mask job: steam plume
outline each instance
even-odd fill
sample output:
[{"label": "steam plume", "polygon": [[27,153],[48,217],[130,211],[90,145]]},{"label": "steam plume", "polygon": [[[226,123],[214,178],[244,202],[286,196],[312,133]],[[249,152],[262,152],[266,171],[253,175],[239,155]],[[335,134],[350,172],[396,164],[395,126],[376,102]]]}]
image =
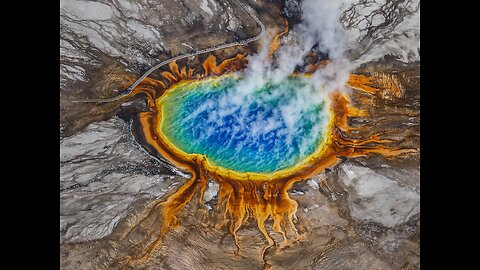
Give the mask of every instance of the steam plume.
[{"label": "steam plume", "polygon": [[[273,37],[267,34],[262,46],[257,54],[249,57],[247,68],[236,74],[240,79],[234,91],[230,91],[223,96],[218,104],[206,104],[200,109],[209,111],[211,121],[215,121],[216,126],[221,126],[224,115],[232,115],[233,111],[241,112],[234,115],[239,118],[237,123],[243,123],[251,104],[262,102],[254,92],[268,83],[281,85],[272,94],[272,98],[276,96],[282,96],[282,92],[287,90],[281,84],[285,79],[293,74],[298,67],[304,66],[305,55],[315,47],[330,60],[326,67],[319,69],[307,80],[307,85],[295,90],[295,97],[280,103],[272,115],[264,117],[260,115],[255,121],[238,129],[254,129],[255,136],[262,136],[273,130],[278,134],[285,134],[292,137],[299,133],[300,126],[296,124],[301,121],[306,109],[322,104],[329,106],[328,95],[336,90],[343,91],[350,72],[350,63],[345,56],[346,42],[346,35],[340,20],[340,2],[332,0],[304,0],[302,10],[302,22],[294,27],[283,39],[287,41],[278,48],[273,64],[269,56],[269,46]],[[320,133],[326,122],[322,121],[312,128]],[[314,140],[315,136],[307,136],[304,143],[308,145],[310,140]]]}]

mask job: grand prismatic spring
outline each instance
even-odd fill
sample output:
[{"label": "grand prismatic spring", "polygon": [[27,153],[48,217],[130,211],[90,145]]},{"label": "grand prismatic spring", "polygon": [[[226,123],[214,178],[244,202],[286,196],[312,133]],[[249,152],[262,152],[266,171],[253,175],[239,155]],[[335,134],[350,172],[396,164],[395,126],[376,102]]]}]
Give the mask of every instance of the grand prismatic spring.
[{"label": "grand prismatic spring", "polygon": [[[312,106],[305,106],[299,109],[296,116],[285,110],[292,101],[298,100],[299,96],[312,96],[320,90],[312,88],[307,82],[315,68],[323,68],[328,62],[310,66],[305,73],[292,74],[279,83],[268,82],[247,95],[237,92],[237,85],[242,82],[241,70],[247,60],[242,54],[217,64],[214,56],[208,57],[203,64],[204,72],[196,75],[185,67],[180,70],[176,63],[170,64],[171,72],[162,72],[166,82],[149,79],[143,83],[130,96],[145,93],[151,111],[140,113],[139,118],[143,140],[151,151],[168,160],[178,168],[191,173],[191,178],[165,201],[155,203],[146,218],[160,215],[162,220],[157,231],[150,231],[148,237],[141,241],[135,255],[128,257],[127,262],[147,260],[149,255],[161,241],[166,233],[180,224],[176,214],[197,195],[200,203],[209,178],[220,184],[218,209],[224,209],[224,219],[215,226],[219,228],[226,226],[235,239],[235,243],[240,251],[241,244],[237,237],[237,232],[248,219],[253,218],[268,243],[259,255],[263,257],[266,250],[275,244],[264,223],[273,219],[272,229],[286,241],[299,235],[295,226],[297,202],[289,197],[288,191],[295,182],[302,181],[338,163],[342,157],[364,156],[370,153],[391,157],[417,152],[417,149],[407,149],[391,146],[392,140],[381,138],[389,132],[373,134],[363,139],[353,135],[357,128],[350,127],[346,121],[349,116],[367,115],[369,111],[350,106],[348,94],[337,91],[325,96]],[[380,90],[370,85],[389,85],[379,79],[358,75],[351,75],[347,86],[365,93],[373,93]],[[146,225],[141,222],[126,235],[132,232]],[[394,93],[399,90],[390,84],[389,91]]]},{"label": "grand prismatic spring", "polygon": [[[350,253],[366,258],[357,269],[383,269],[384,262],[372,260],[366,243],[388,228],[396,228],[418,213],[412,191],[405,192],[412,202],[386,194],[392,190],[407,190],[405,181],[398,185],[379,174],[374,174],[365,164],[380,171],[417,159],[419,154],[417,126],[402,125],[403,121],[417,122],[419,113],[411,86],[416,82],[415,76],[372,65],[353,68],[342,66],[343,55],[339,57],[331,47],[343,47],[336,43],[325,45],[318,41],[302,41],[302,34],[321,35],[311,30],[318,16],[304,18],[307,23],[283,16],[270,18],[266,15],[269,3],[256,10],[266,25],[266,38],[260,38],[258,20],[245,5],[232,1],[235,11],[251,21],[242,29],[251,34],[236,44],[223,47],[215,43],[207,50],[201,45],[181,57],[173,51],[154,63],[168,63],[138,80],[139,76],[121,69],[112,68],[105,71],[108,89],[118,81],[119,89],[112,98],[94,99],[100,95],[87,96],[86,103],[81,96],[77,106],[91,106],[90,113],[93,121],[103,121],[116,113],[128,124],[125,132],[133,138],[134,144],[124,147],[126,157],[134,152],[130,161],[107,168],[90,180],[64,187],[66,192],[85,187],[81,196],[89,196],[90,188],[106,189],[101,198],[84,199],[86,207],[79,203],[77,207],[86,212],[104,200],[117,200],[117,193],[135,192],[135,205],[130,198],[118,202],[130,205],[118,211],[108,204],[101,214],[112,220],[108,211],[129,212],[109,223],[109,228],[86,225],[86,233],[70,233],[70,239],[81,238],[90,233],[104,235],[83,246],[67,243],[63,250],[65,266],[75,268],[75,255],[84,269],[103,267],[110,269],[254,269],[317,269],[323,264],[331,265],[324,269],[347,269],[340,262],[345,258],[349,265],[355,265],[357,258],[350,259]],[[333,215],[334,208],[323,208],[321,214],[304,205],[313,197],[302,196],[301,184],[321,191],[341,214]],[[134,159],[139,155],[136,146],[152,159],[150,167],[162,167],[144,174],[161,176],[150,183],[130,181],[132,177],[121,174],[126,171],[136,176],[143,168]],[[111,174],[115,182],[126,182],[125,186],[111,188],[100,182]],[[148,184],[161,186],[148,197],[141,190]],[[95,139],[81,135],[79,143],[70,143],[75,146],[90,142],[97,148]],[[312,181],[333,171],[338,175],[335,180]],[[395,254],[393,240],[383,239],[388,254]],[[80,155],[81,160],[109,148],[105,146]],[[322,230],[333,232],[328,241],[317,235]],[[107,162],[117,149],[109,144],[112,149],[100,162]],[[309,256],[315,252],[323,256],[324,251],[327,263]],[[406,265],[403,258],[388,262],[396,266]],[[83,167],[73,173],[72,179],[81,179]],[[406,210],[401,223],[396,215],[403,206]],[[219,246],[204,252],[197,247],[207,245]],[[69,155],[82,152],[73,147],[66,155],[67,164]],[[75,223],[65,225],[67,231],[75,231]],[[83,122],[74,120],[73,129],[82,127]],[[327,27],[325,36],[339,34]],[[94,256],[84,255],[82,249],[94,251]],[[186,239],[187,229],[189,237],[201,239],[197,242]],[[286,54],[297,61],[292,65]],[[357,236],[369,230],[364,239]],[[362,210],[370,206],[373,214]],[[192,229],[191,223],[197,224],[200,229]],[[126,143],[124,137],[114,144]],[[103,130],[93,130],[94,137]],[[345,17],[355,9],[344,11]],[[306,258],[291,259],[299,254]],[[316,6],[317,1],[304,1]],[[416,250],[415,246],[404,250]]]}]

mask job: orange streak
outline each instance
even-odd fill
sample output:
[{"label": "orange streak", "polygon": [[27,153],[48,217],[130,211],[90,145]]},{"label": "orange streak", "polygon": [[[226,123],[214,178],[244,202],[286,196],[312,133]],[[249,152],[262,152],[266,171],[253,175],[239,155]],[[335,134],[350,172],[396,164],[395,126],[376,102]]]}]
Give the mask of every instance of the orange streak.
[{"label": "orange streak", "polygon": [[178,81],[178,79],[175,75],[170,72],[166,71],[165,71],[161,73],[163,77],[164,77],[170,82],[174,82]]},{"label": "orange streak", "polygon": [[210,54],[206,59],[202,65],[203,68],[205,72],[206,77],[207,76],[212,73],[215,73],[216,69],[216,57]]},{"label": "orange streak", "polygon": [[176,78],[181,78],[180,73],[178,69],[178,65],[177,65],[176,61],[174,61],[169,64],[168,63],[169,68],[173,71],[173,75],[174,74]]},{"label": "orange streak", "polygon": [[183,67],[181,70],[181,71],[179,75],[181,78],[187,78],[186,67]]},{"label": "orange streak", "polygon": [[284,26],[284,30],[277,34],[273,40],[269,48],[269,57],[271,61],[273,58],[274,53],[276,52],[280,44],[280,38],[287,33],[288,33],[289,30],[288,25],[288,21],[284,18],[282,18],[284,22],[285,28]]},{"label": "orange streak", "polygon": [[222,61],[218,66],[216,62],[216,57],[212,55],[209,55],[202,65],[204,71],[204,75],[207,76],[211,74],[220,75],[229,72],[238,70],[244,68],[246,63],[247,63],[247,59],[245,58],[245,54],[237,54],[235,57]]},{"label": "orange streak", "polygon": [[370,85],[374,84],[373,78],[362,75],[351,74],[349,78],[347,85],[352,88],[358,90],[368,93],[373,94],[377,93],[380,90],[371,86]]}]

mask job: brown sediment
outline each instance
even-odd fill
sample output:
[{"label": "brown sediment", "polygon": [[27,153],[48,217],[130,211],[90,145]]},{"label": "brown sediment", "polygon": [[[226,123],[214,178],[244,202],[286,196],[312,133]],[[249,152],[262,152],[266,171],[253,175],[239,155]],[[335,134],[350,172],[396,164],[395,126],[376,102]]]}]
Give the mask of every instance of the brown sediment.
[{"label": "brown sediment", "polygon": [[[213,54],[207,57],[203,64],[204,73],[195,75],[194,69],[179,68],[175,62],[169,65],[171,71],[164,71],[162,74],[170,83],[167,89],[164,83],[151,79],[146,80],[135,89],[132,95],[142,92],[146,93],[150,112],[139,113],[139,122],[142,128],[143,138],[147,145],[159,155],[168,160],[177,167],[190,173],[192,177],[165,201],[156,203],[148,215],[161,211],[162,223],[159,233],[155,240],[139,254],[131,255],[132,259],[145,261],[153,250],[158,246],[166,233],[180,224],[176,216],[197,193],[201,202],[208,178],[216,181],[220,186],[217,205],[225,205],[223,220],[215,227],[220,228],[228,225],[228,230],[233,236],[238,249],[242,249],[236,232],[252,217],[268,243],[263,249],[260,255],[264,258],[266,251],[276,243],[266,229],[265,224],[269,219],[273,221],[272,228],[274,232],[280,234],[285,242],[291,236],[295,237],[299,235],[295,225],[298,203],[289,197],[288,191],[295,182],[307,179],[339,163],[341,157],[353,157],[377,154],[387,157],[392,157],[419,152],[418,149],[404,149],[395,147],[392,140],[383,138],[387,132],[379,132],[366,137],[352,137],[352,132],[360,129],[351,127],[348,123],[348,117],[366,117],[370,115],[370,111],[353,106],[348,95],[337,91],[330,95],[331,103],[330,111],[332,116],[327,139],[322,147],[303,164],[285,172],[262,175],[251,173],[239,173],[212,165],[204,155],[194,154],[185,155],[166,140],[158,127],[162,119],[159,101],[162,95],[173,85],[185,81],[211,75],[219,75],[244,68],[247,61],[244,55],[240,54],[218,64]],[[367,76],[352,74],[347,84],[350,88],[370,94],[376,94],[380,89],[373,86],[385,80]],[[369,99],[365,97],[358,101],[369,107]],[[317,69],[327,63],[323,62],[308,69]],[[396,87],[389,79],[384,85]],[[394,96],[401,90],[392,91]]]},{"label": "brown sediment", "polygon": [[383,98],[400,98],[404,95],[405,91],[405,89],[402,85],[398,79],[396,75],[392,74],[378,73],[373,73],[374,81],[378,84],[380,85],[383,90],[381,94]]},{"label": "brown sediment", "polygon": [[89,103],[74,103],[70,101],[73,100],[98,97],[103,98],[109,98],[119,94],[113,90],[121,89],[125,89],[135,81],[135,76],[125,71],[123,66],[117,62],[97,70],[90,75],[92,75],[82,88],[81,92],[73,91],[60,91],[60,124],[64,130],[61,131],[62,137],[68,137],[78,132],[83,129],[89,124],[93,122],[107,120],[117,113],[121,105],[126,100],[120,100],[113,102],[101,104]]},{"label": "brown sediment", "polygon": [[309,64],[305,67],[303,73],[307,74],[311,74],[318,70],[323,68],[328,65],[328,64],[332,62],[329,60],[321,60],[323,61],[314,62],[316,63]]}]

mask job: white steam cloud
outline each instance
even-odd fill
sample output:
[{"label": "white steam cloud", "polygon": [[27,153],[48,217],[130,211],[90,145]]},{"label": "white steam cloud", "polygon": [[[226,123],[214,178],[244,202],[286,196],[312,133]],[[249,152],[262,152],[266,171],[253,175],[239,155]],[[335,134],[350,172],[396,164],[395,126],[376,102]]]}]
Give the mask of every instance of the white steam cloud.
[{"label": "white steam cloud", "polygon": [[[275,55],[274,64],[269,58],[269,49],[273,36],[267,35],[259,52],[249,58],[247,68],[237,74],[242,78],[235,89],[222,97],[219,103],[201,107],[209,112],[209,121],[215,122],[217,126],[221,126],[224,116],[230,115],[240,107],[240,113],[236,113],[237,123],[243,124],[249,110],[249,106],[255,102],[259,103],[258,96],[252,94],[267,83],[280,84],[289,76],[293,74],[296,68],[304,65],[304,59],[307,53],[317,44],[319,51],[327,55],[331,62],[325,67],[318,70],[309,78],[306,86],[296,90],[294,97],[280,103],[271,116],[257,117],[254,122],[249,122],[248,126],[235,126],[239,130],[250,130],[250,135],[260,137],[273,130],[278,134],[286,134],[287,138],[294,138],[301,128],[298,123],[307,115],[306,110],[324,102],[326,106],[330,106],[328,96],[335,90],[343,91],[352,67],[345,55],[346,45],[346,36],[345,31],[340,21],[340,7],[341,1],[329,0],[304,0],[302,10],[302,22],[289,31],[287,35],[282,38],[288,41],[281,45]],[[329,119],[325,119],[322,123],[316,123],[311,132],[298,146],[302,151],[306,151],[307,147],[323,129]],[[278,87],[271,95],[271,99],[282,96],[281,92],[287,90],[283,87]]]},{"label": "white steam cloud", "polygon": [[347,43],[347,38],[345,30],[340,22],[340,9],[341,1],[331,0],[304,0],[302,8],[302,22],[294,27],[285,38],[291,42],[280,47],[276,53],[275,68],[269,60],[268,51],[272,37],[267,35],[267,40],[264,40],[263,46],[258,54],[249,58],[249,63],[247,68],[242,74],[244,79],[239,87],[239,91],[242,96],[248,96],[257,87],[263,85],[266,81],[280,82],[293,73],[296,67],[303,64],[305,55],[310,51],[315,44],[318,44],[319,51],[328,55],[328,58],[332,61],[326,68],[316,71],[311,81],[312,84],[320,91],[329,93],[335,90],[343,90],[351,70],[351,65],[345,54]]}]

